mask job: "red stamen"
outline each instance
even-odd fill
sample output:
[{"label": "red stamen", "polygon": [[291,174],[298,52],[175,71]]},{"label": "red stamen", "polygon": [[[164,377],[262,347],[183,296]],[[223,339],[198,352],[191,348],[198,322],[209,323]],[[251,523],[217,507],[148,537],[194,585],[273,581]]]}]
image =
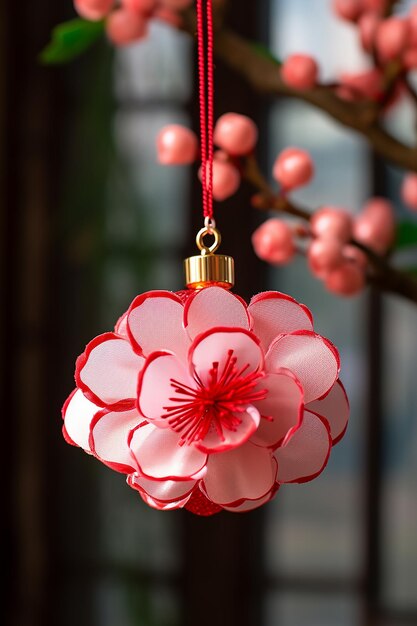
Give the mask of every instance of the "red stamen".
[{"label": "red stamen", "polygon": [[191,444],[203,440],[213,427],[220,439],[225,441],[224,430],[235,431],[243,421],[238,415],[245,412],[248,406],[257,401],[265,399],[267,393],[267,389],[255,389],[264,374],[257,372],[246,373],[250,366],[247,364],[239,369],[236,366],[237,358],[233,356],[233,350],[229,350],[226,361],[220,373],[219,362],[214,362],[208,374],[207,384],[203,382],[198,374],[194,373],[195,389],[174,379],[170,381],[176,395],[168,399],[174,404],[170,406],[164,407],[169,424],[177,432],[181,434],[181,444]]}]

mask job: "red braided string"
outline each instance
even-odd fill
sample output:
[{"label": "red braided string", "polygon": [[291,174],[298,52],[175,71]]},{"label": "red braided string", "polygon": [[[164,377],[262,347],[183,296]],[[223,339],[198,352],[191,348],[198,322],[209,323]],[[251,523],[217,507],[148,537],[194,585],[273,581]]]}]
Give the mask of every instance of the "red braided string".
[{"label": "red braided string", "polygon": [[200,119],[202,170],[202,178],[203,212],[204,216],[213,219],[213,151],[214,101],[213,40],[212,0],[206,0],[206,21],[207,57],[206,59],[205,44],[204,13],[203,8],[204,0],[197,0],[198,59],[199,81]]}]

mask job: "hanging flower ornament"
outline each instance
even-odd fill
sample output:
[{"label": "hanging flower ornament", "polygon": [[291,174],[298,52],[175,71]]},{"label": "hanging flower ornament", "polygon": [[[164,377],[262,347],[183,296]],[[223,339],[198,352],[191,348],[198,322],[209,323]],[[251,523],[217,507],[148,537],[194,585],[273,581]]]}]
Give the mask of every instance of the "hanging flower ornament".
[{"label": "hanging flower ornament", "polygon": [[[202,180],[205,224],[196,239],[200,254],[185,260],[186,290],[180,292],[152,291],[138,296],[117,323],[114,331],[94,338],[77,361],[75,374],[76,388],[63,407],[64,435],[69,443],[80,447],[114,470],[127,474],[127,482],[152,507],[162,510],[185,508],[199,515],[210,515],[223,510],[242,512],[252,510],[271,500],[282,484],[306,482],[318,476],[326,466],[332,446],[341,439],[347,427],[349,408],[346,393],[339,379],[340,360],[337,350],[328,340],[314,332],[312,315],[306,307],[283,293],[268,292],[255,295],[249,304],[230,291],[234,283],[234,263],[232,257],[216,254],[221,241],[213,216],[213,82],[211,0],[206,1],[207,51],[204,47],[203,0],[197,0],[200,69]],[[215,239],[210,247],[205,242],[208,235]],[[207,88],[204,68],[207,55]]]}]

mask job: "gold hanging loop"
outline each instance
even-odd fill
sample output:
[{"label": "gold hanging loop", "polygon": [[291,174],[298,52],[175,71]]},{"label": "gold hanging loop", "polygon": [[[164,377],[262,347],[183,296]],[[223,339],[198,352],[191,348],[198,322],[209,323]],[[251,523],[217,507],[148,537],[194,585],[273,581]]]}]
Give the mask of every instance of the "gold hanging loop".
[{"label": "gold hanging loop", "polygon": [[[196,243],[203,256],[204,255],[214,254],[218,249],[221,243],[221,235],[217,228],[212,226],[207,227],[205,226],[198,232],[196,238]],[[204,243],[204,238],[207,236],[214,236],[214,241],[211,246],[206,246]]]}]

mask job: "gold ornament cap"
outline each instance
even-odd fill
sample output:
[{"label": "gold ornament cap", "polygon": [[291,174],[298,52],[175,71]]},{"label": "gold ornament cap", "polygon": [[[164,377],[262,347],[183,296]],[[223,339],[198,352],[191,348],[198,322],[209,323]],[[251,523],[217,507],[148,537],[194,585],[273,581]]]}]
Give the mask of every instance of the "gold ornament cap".
[{"label": "gold ornament cap", "polygon": [[[202,228],[197,235],[196,240],[197,245],[201,252],[200,256],[195,256],[185,259],[184,264],[186,284],[189,289],[200,289],[212,285],[217,285],[230,290],[234,285],[235,280],[234,267],[234,259],[229,256],[214,254],[220,245],[221,241],[221,236],[219,231],[212,226]],[[209,247],[204,244],[204,238],[208,235],[214,236],[214,243]]]}]

